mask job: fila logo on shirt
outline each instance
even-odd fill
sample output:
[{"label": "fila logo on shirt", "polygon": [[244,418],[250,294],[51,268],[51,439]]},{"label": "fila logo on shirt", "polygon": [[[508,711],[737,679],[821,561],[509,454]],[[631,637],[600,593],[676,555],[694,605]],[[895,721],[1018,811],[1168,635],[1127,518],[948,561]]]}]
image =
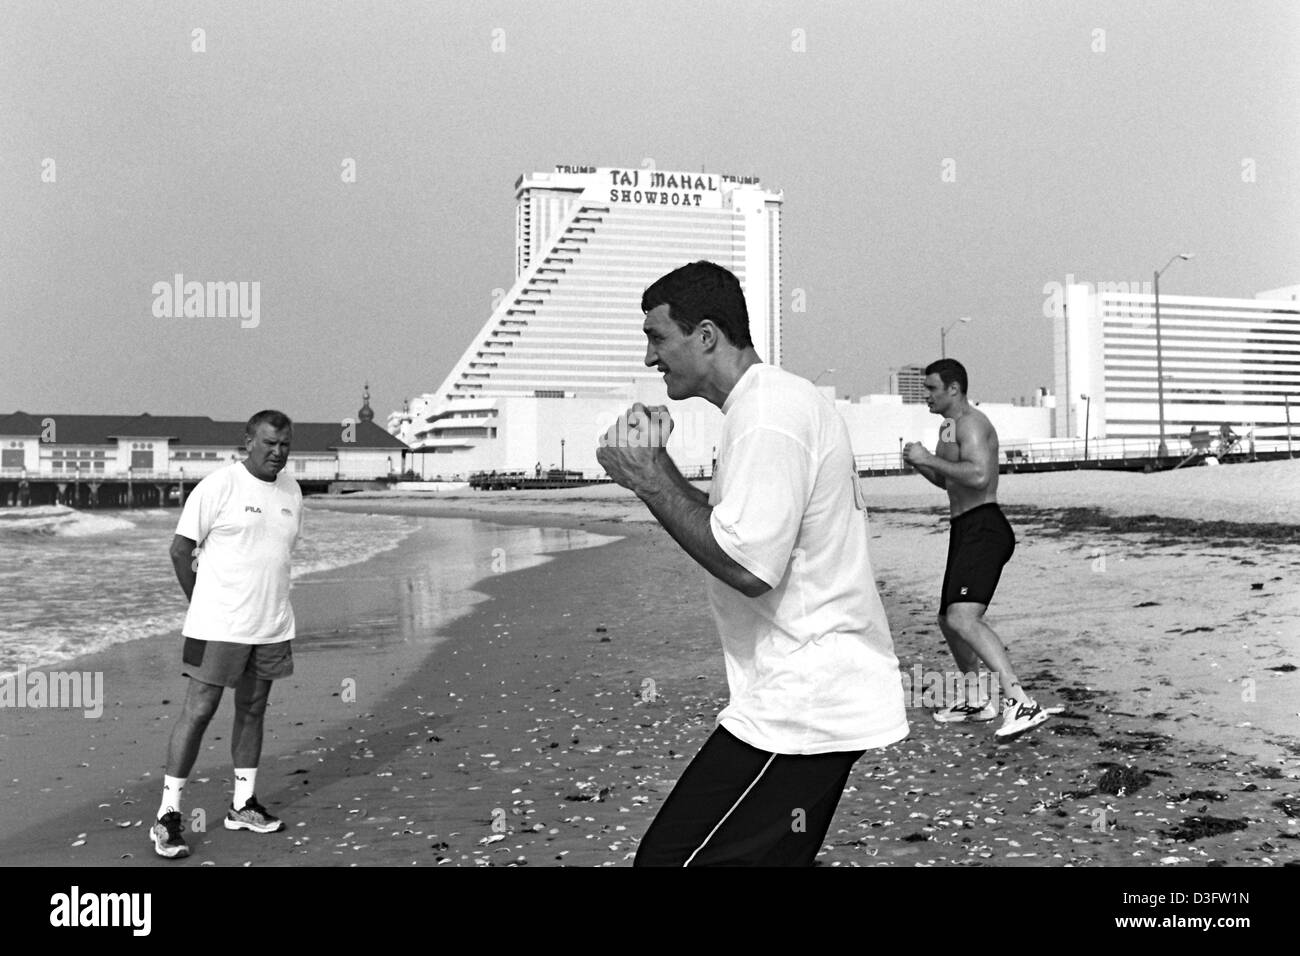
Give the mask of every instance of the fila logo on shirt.
[{"label": "fila logo on shirt", "polygon": [[249,505],[245,507],[245,512],[251,512],[261,514],[261,509],[257,507]]}]

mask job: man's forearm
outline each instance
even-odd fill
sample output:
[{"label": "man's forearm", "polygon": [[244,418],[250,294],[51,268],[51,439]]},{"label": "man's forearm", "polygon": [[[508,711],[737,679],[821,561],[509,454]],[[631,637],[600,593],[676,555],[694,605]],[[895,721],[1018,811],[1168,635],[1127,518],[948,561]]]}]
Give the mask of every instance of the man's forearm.
[{"label": "man's forearm", "polygon": [[967,461],[952,462],[934,456],[928,465],[938,477],[942,477],[947,481],[971,488],[982,488],[987,484],[988,478],[983,469],[975,462]]},{"label": "man's forearm", "polygon": [[192,567],[192,557],[186,556],[180,556],[173,554],[172,561],[178,580],[188,601],[191,599],[197,576]]},{"label": "man's forearm", "polygon": [[912,465],[926,480],[942,489],[946,489],[946,479],[936,473],[934,469],[926,465],[920,464]]},{"label": "man's forearm", "polygon": [[192,594],[197,578],[197,574],[193,564],[194,560],[193,551],[195,546],[183,550],[173,547],[169,552],[176,575],[188,601],[192,599]]},{"label": "man's forearm", "polygon": [[693,559],[718,579],[752,598],[771,589],[727,555],[717,543],[713,535],[710,521],[711,513],[707,494],[688,483],[670,461],[659,482],[652,488],[635,489],[638,495],[661,525]]},{"label": "man's forearm", "polygon": [[[677,472],[682,490],[695,502],[707,506],[709,502],[709,494],[691,483]],[[677,471],[674,464],[673,470]]]}]

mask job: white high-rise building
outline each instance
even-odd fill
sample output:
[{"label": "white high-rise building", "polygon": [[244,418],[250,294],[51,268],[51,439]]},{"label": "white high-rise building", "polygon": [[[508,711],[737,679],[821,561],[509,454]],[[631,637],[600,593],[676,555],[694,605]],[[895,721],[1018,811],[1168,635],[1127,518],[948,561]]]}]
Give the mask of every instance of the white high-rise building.
[{"label": "white high-rise building", "polygon": [[[735,273],[744,289],[754,347],[764,362],[781,365],[781,193],[764,190],[755,178],[649,169],[557,166],[553,172],[525,174],[516,181],[515,280],[438,389],[408,401],[406,410],[389,416],[389,431],[431,456],[427,471],[448,474],[552,463],[552,424],[563,421],[573,428],[592,417],[572,400],[668,402],[660,374],[644,365],[645,346],[640,301],[643,290],[660,276],[693,260],[708,259]],[[594,442],[594,435],[572,437],[573,444]]]},{"label": "white high-rise building", "polygon": [[[1169,448],[1176,449],[1194,430],[1216,432],[1225,424],[1244,437],[1249,431],[1257,442],[1285,443],[1288,412],[1296,420],[1300,394],[1300,286],[1290,286],[1247,299],[1161,294],[1159,302],[1164,394],[1164,428]],[[1057,399],[1055,434],[1080,437],[1086,427],[1090,437],[1144,440],[1154,446],[1160,431],[1155,304],[1149,284],[1115,283],[1118,289],[1074,283],[1064,286],[1063,306],[1055,315],[1055,388]]]},{"label": "white high-rise building", "polygon": [[928,396],[925,386],[925,365],[905,365],[891,371],[889,393],[901,396],[904,404],[925,404]]}]

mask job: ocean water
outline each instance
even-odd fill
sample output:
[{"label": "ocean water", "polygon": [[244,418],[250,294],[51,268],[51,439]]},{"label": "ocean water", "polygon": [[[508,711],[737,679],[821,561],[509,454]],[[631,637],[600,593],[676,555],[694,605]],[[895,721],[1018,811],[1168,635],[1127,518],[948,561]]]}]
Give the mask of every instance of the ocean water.
[{"label": "ocean water", "polygon": [[415,530],[399,548],[362,567],[313,573],[294,584],[293,601],[299,641],[316,646],[387,648],[396,645],[429,644],[442,640],[444,626],[488,599],[478,582],[544,563],[550,554],[602,545],[621,539],[576,529],[508,525],[468,518],[419,518]]},{"label": "ocean water", "polygon": [[[81,512],[59,506],[24,509],[0,509],[0,676],[27,667],[47,666],[117,644],[169,632],[179,633],[187,606],[167,553],[180,512],[175,509]],[[618,539],[575,531],[504,526],[467,519],[434,519],[326,511],[308,506],[303,538],[293,556],[294,605],[302,638],[303,605],[317,589],[337,586],[363,572],[356,568],[342,576],[338,572],[395,549],[417,532],[421,547],[415,571],[393,589],[392,607],[376,608],[376,621],[401,621],[403,631],[426,630],[468,609],[482,597],[468,590],[473,581],[495,572],[520,569],[544,560],[547,552],[594,546]]]}]

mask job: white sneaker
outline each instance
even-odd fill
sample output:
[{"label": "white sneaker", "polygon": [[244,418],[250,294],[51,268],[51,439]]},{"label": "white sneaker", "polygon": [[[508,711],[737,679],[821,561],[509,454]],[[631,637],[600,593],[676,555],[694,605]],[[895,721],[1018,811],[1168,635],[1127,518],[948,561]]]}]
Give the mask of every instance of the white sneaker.
[{"label": "white sneaker", "polygon": [[948,707],[933,711],[932,716],[935,721],[941,723],[970,722],[983,722],[990,721],[996,718],[999,710],[991,700],[981,704],[972,704],[964,702],[958,702]]},{"label": "white sneaker", "polygon": [[224,820],[224,827],[231,830],[249,830],[259,833],[267,833],[278,832],[284,829],[283,821],[269,813],[256,799],[255,795],[249,798],[242,809],[236,811],[232,805]]},{"label": "white sneaker", "polygon": [[182,815],[177,811],[171,810],[158,819],[151,829],[150,834],[157,855],[171,859],[188,857],[190,849],[182,835],[184,828]]},{"label": "white sneaker", "polygon": [[1008,696],[1003,702],[1003,723],[995,732],[995,737],[1002,739],[1014,738],[1046,721],[1053,711],[1044,708],[1035,701],[1022,701]]}]

